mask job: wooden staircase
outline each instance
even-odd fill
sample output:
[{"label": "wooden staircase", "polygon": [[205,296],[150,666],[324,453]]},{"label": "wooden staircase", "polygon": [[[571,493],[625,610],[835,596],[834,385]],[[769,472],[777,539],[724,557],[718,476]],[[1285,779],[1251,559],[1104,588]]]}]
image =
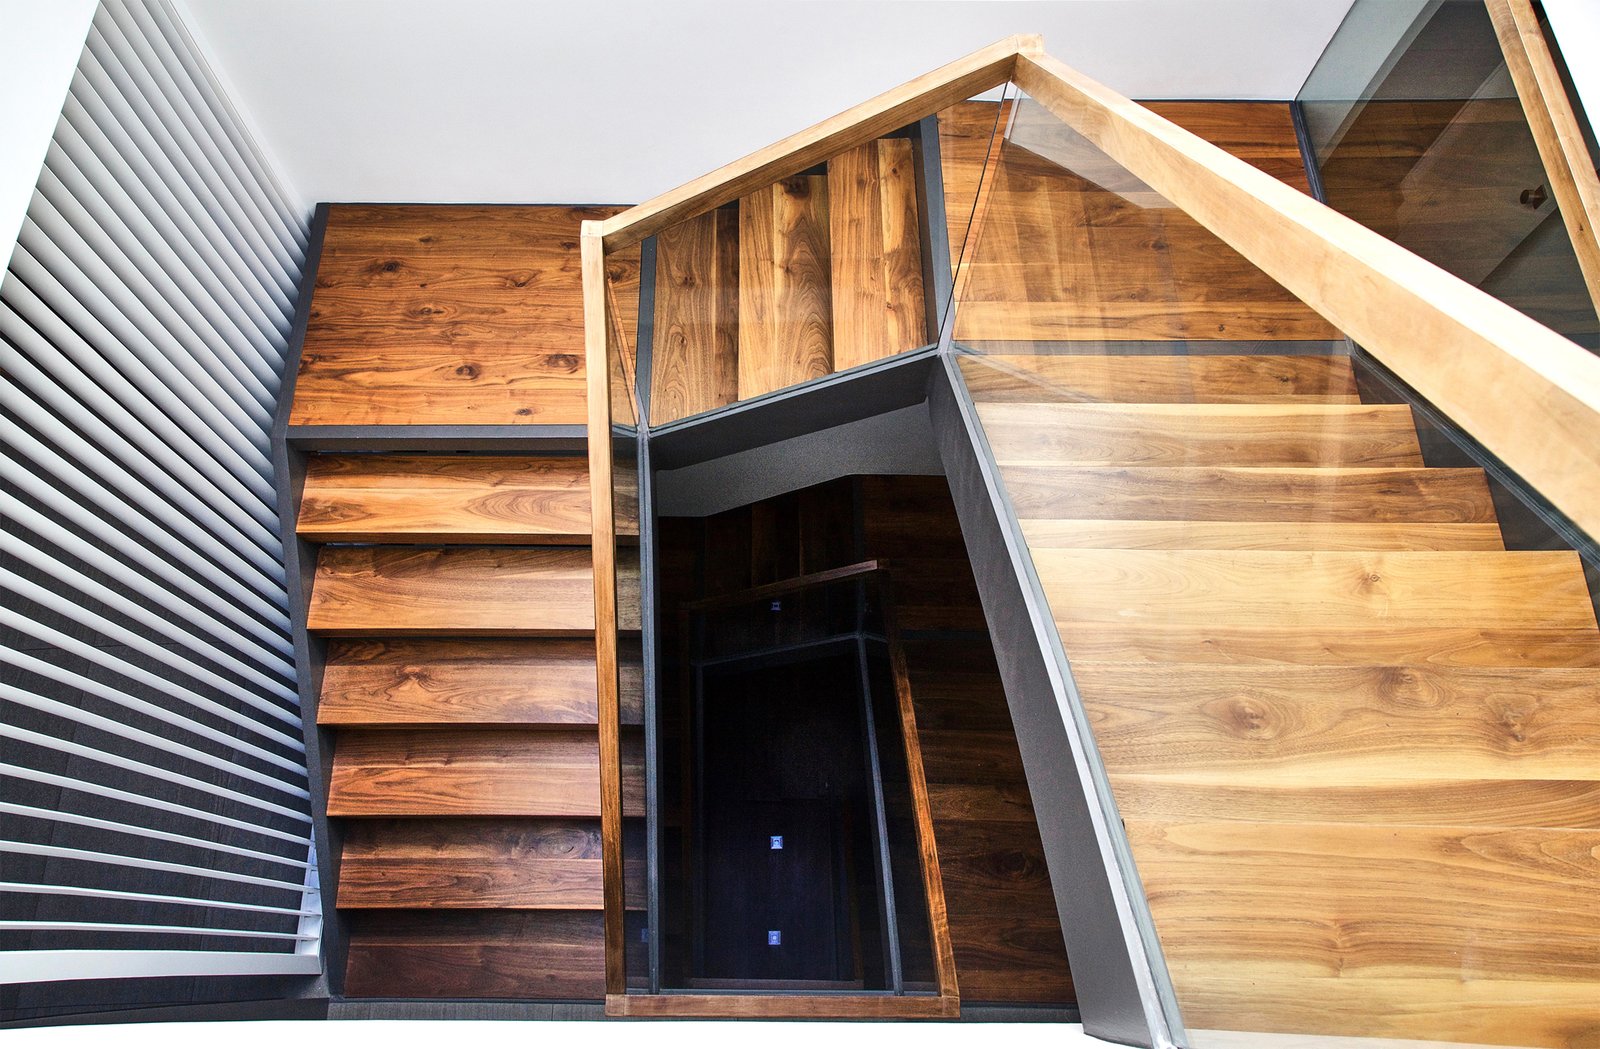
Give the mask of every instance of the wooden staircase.
[{"label": "wooden staircase", "polygon": [[[603,994],[600,792],[587,460],[580,456],[330,455],[310,459],[299,517],[301,536],[322,544],[307,617],[309,631],[329,638],[318,721],[335,732],[327,814],[343,822],[344,844],[336,902],[351,930],[347,996],[597,998]],[[624,773],[625,794],[642,796],[642,757],[635,746]]]},{"label": "wooden staircase", "polygon": [[1093,725],[1188,1027],[1553,1044],[1597,1019],[1590,985],[1574,980],[1600,945],[1564,921],[1574,907],[1593,907],[1593,833],[1600,806],[1592,746],[1600,734],[1600,635],[1582,564],[1572,550],[1506,550],[1483,470],[1426,467],[1407,407],[1360,403],[1349,358],[1338,356],[1060,356],[966,357],[966,375]]}]

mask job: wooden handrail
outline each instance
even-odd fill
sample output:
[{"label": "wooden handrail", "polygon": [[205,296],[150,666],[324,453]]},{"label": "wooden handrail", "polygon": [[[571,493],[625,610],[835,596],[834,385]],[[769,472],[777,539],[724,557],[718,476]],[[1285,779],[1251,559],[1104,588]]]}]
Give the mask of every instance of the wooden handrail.
[{"label": "wooden handrail", "polygon": [[1530,0],[1484,0],[1499,43],[1593,303],[1600,311],[1600,242],[1597,238],[1597,226],[1600,222],[1600,178]]},{"label": "wooden handrail", "polygon": [[1019,88],[1354,339],[1518,473],[1591,536],[1600,537],[1600,358],[1509,306],[1363,226],[1044,54],[1018,56],[1014,78]]}]

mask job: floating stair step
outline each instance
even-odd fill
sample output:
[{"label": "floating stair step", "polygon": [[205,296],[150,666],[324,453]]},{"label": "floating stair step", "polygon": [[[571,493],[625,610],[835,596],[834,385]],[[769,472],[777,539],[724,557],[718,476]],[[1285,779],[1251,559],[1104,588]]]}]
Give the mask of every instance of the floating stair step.
[{"label": "floating stair step", "polygon": [[979,402],[1022,401],[1255,404],[1263,402],[1360,403],[1349,357],[1326,355],[1136,355],[1116,356],[1081,354],[1031,355],[984,355],[961,357],[961,370],[974,399]]},{"label": "floating stair step", "polygon": [[[1316,786],[1421,780],[1579,780],[1600,778],[1594,762],[1592,740],[1600,737],[1600,679],[1588,669],[1443,667],[1426,665],[1309,668],[1271,665],[1115,664],[1077,660],[1072,665],[1074,678],[1094,721],[1097,744],[1109,768],[1119,775],[1154,774],[1166,779],[1220,784]],[[1382,813],[1368,810],[1367,820],[1381,819]]]},{"label": "floating stair step", "polygon": [[1377,524],[1302,522],[1083,520],[1033,520],[1021,522],[1024,534],[1030,547],[1064,549],[1316,550],[1351,551],[1503,550],[1500,528],[1495,523],[1443,524],[1405,522]]},{"label": "floating stair step", "polygon": [[475,910],[459,911],[369,910],[349,914],[349,946],[345,992],[348,997],[548,999],[601,999],[605,994],[603,913],[596,911],[529,911]]},{"label": "floating stair step", "polygon": [[958,971],[963,1005],[986,1002],[1075,1003],[1075,993],[1059,926],[1056,922],[1042,922],[1027,914],[959,914],[952,908],[950,930],[953,951]]},{"label": "floating stair step", "polygon": [[1290,404],[1217,405],[1213,404],[1072,404],[1015,402],[979,405],[979,413],[998,462],[1003,468],[1015,464],[1049,464],[1062,466],[1421,467],[1423,463],[1411,411],[1406,405]]},{"label": "floating stair step", "polygon": [[1379,620],[1362,629],[1319,629],[1298,624],[1278,628],[1216,624],[1200,626],[1154,622],[1070,622],[1058,620],[1056,624],[1069,659],[1075,662],[1085,660],[1166,663],[1227,663],[1276,662],[1303,666],[1428,664],[1455,666],[1600,668],[1600,647],[1592,633],[1541,627],[1497,629],[1446,627],[1397,629]]},{"label": "floating stair step", "polygon": [[346,824],[337,900],[338,908],[475,908],[592,910],[603,908],[600,825],[597,820],[576,820],[382,819],[352,820]]},{"label": "floating stair step", "polygon": [[1321,634],[1367,629],[1550,629],[1600,637],[1578,554],[1570,551],[1349,553],[1343,552],[1080,550],[1033,550],[1033,560],[1056,619],[1064,622],[1113,624],[1147,622],[1198,627],[1217,625],[1281,630],[1295,626]]},{"label": "floating stair step", "polygon": [[297,527],[299,535],[316,542],[543,544],[588,544],[591,530],[589,475],[585,457],[341,455],[316,455],[309,460]]},{"label": "floating stair step", "polygon": [[[594,730],[534,729],[342,730],[336,740],[328,804],[330,816],[516,816],[599,817],[600,797],[598,742]],[[623,787],[625,807],[636,812],[643,800],[642,742],[634,735],[624,738]]]},{"label": "floating stair step", "polygon": [[349,635],[476,634],[546,636],[580,636],[593,633],[594,626],[592,569],[589,549],[565,547],[468,547],[446,548],[386,546],[356,547],[328,546],[320,551],[306,623],[312,632]]},{"label": "floating stair step", "polygon": [[[534,725],[593,725],[597,724],[595,652],[592,641],[541,639],[452,639],[416,638],[385,640],[335,639],[329,642],[317,719],[320,724],[338,726],[454,725],[459,726]],[[620,654],[624,680],[622,722],[642,725],[642,710],[639,704],[641,671],[638,650],[624,647]]]},{"label": "floating stair step", "polygon": [[1428,469],[1180,467],[1105,468],[1032,466],[1004,467],[1002,476],[1018,516],[1023,519],[1310,522],[1339,524],[1414,523],[1492,523],[1497,520],[1485,476],[1480,469],[1432,468]]},{"label": "floating stair step", "polygon": [[1027,783],[1014,735],[1008,731],[982,731],[918,730],[926,778],[930,781],[955,784]]}]

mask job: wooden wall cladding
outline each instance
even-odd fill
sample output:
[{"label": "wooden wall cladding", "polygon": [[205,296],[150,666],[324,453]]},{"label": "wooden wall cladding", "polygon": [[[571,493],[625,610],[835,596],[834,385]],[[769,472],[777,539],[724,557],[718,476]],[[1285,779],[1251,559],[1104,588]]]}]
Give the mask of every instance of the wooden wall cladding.
[{"label": "wooden wall cladding", "polygon": [[800,175],[747,194],[733,204],[680,223],[657,235],[651,421],[658,425],[926,345],[928,341],[912,140],[897,136],[869,142],[827,162],[826,173]]}]

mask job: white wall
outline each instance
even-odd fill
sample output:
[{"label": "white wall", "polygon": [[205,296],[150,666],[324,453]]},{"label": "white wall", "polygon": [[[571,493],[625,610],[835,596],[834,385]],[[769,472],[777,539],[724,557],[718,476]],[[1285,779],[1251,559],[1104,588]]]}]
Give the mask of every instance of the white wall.
[{"label": "white wall", "polygon": [[1592,124],[1600,123],[1600,3],[1595,0],[1545,0],[1545,10],[1582,105]]},{"label": "white wall", "polygon": [[31,199],[96,7],[96,0],[0,0],[0,270],[8,260]]},{"label": "white wall", "polygon": [[1146,98],[1196,97],[1293,98],[1350,5],[1350,0],[935,0],[271,0],[183,0],[187,19],[291,183],[309,200],[633,202],[667,189],[1011,32],[1040,32],[1054,55],[1127,93]]}]

